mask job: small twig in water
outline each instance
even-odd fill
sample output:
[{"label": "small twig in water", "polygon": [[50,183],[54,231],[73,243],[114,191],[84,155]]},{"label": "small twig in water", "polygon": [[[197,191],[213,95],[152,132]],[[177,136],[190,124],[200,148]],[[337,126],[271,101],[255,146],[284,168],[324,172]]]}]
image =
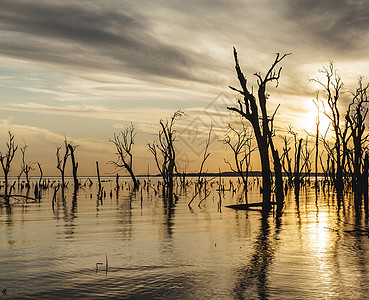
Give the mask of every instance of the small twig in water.
[{"label": "small twig in water", "polygon": [[192,202],[193,202],[194,198],[198,195],[199,191],[197,191],[192,198],[188,204],[188,207],[190,207]]},{"label": "small twig in water", "polygon": [[100,263],[96,263],[96,274],[98,270],[98,265],[103,265],[103,263],[99,262]]},{"label": "small twig in water", "polygon": [[201,204],[211,193],[211,191],[208,191],[203,199],[201,200],[200,201],[198,205],[199,208]]},{"label": "small twig in water", "polygon": [[106,263],[105,261],[106,265],[106,269],[105,270],[107,274],[108,271],[108,258],[106,254]]}]

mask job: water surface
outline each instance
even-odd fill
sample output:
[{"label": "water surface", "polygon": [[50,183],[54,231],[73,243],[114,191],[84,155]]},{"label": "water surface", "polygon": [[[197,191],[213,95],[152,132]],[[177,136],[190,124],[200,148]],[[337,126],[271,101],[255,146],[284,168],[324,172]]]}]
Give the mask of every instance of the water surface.
[{"label": "water surface", "polygon": [[[103,183],[106,195],[101,202],[97,200],[96,184],[80,190],[74,198],[71,189],[65,191],[65,200],[58,194],[56,203],[52,206],[53,189],[44,190],[40,203],[16,203],[10,207],[0,206],[0,290],[6,289],[0,298],[21,299],[201,299],[209,298],[214,299],[363,299],[369,295],[368,276],[369,247],[367,230],[368,220],[363,207],[354,207],[352,197],[345,195],[342,205],[338,202],[334,193],[318,191],[308,187],[302,189],[299,201],[295,199],[293,191],[287,194],[285,207],[280,217],[273,211],[266,215],[258,211],[236,211],[224,207],[229,204],[235,204],[242,195],[242,190],[233,194],[226,179],[224,192],[217,191],[218,184],[209,187],[211,194],[200,207],[196,206],[205,194],[196,197],[190,210],[187,204],[194,194],[193,185],[185,189],[176,188],[179,199],[175,205],[171,206],[151,188],[133,192],[126,183],[117,195],[112,181]],[[249,202],[260,202],[259,188],[255,183],[249,194]]]}]

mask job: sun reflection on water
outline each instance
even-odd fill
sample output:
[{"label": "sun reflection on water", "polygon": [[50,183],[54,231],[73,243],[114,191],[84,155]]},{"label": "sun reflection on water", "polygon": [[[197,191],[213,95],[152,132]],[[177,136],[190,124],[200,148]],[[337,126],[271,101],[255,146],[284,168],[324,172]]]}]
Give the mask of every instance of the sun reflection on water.
[{"label": "sun reflection on water", "polygon": [[335,250],[331,249],[334,242],[334,232],[330,228],[330,221],[329,216],[327,212],[319,212],[316,216],[316,222],[314,222],[310,228],[312,231],[309,235],[310,242],[312,254],[315,264],[314,268],[316,271],[316,278],[321,290],[323,286],[323,289],[327,296],[334,296],[334,292],[326,287],[332,286],[333,278],[334,263],[332,259],[334,251]]},{"label": "sun reflection on water", "polygon": [[315,224],[315,228],[316,248],[317,256],[321,257],[325,255],[327,251],[329,244],[330,235],[328,227],[328,215],[325,213],[321,213],[318,218],[318,222]]}]

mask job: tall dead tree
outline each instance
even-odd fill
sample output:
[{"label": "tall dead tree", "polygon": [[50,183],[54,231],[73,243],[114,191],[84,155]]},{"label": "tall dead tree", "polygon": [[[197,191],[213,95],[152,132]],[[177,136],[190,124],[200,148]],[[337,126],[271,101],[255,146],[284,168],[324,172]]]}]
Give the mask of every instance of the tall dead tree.
[{"label": "tall dead tree", "polygon": [[205,178],[201,178],[203,172],[203,168],[206,161],[209,157],[211,153],[208,152],[210,143],[211,141],[211,135],[213,127],[213,124],[211,124],[210,129],[208,135],[208,139],[206,140],[205,147],[203,155],[202,163],[201,161],[199,172],[198,175],[198,180],[197,180],[199,191],[201,190],[204,182],[205,182],[206,185],[206,180]]},{"label": "tall dead tree", "polygon": [[258,101],[255,97],[247,88],[247,81],[239,65],[236,49],[234,48],[235,67],[238,79],[242,89],[238,89],[230,86],[231,89],[240,93],[243,97],[243,101],[238,100],[238,107],[228,107],[229,110],[236,112],[249,121],[253,128],[259,151],[261,163],[262,171],[263,203],[269,207],[272,189],[271,178],[272,174],[270,165],[269,152],[269,147],[271,150],[274,164],[274,168],[276,179],[276,197],[278,202],[283,202],[283,188],[282,173],[279,155],[273,144],[272,136],[274,135],[273,123],[276,110],[271,117],[267,111],[267,104],[268,94],[266,90],[269,82],[276,82],[276,87],[278,85],[282,68],[276,69],[276,67],[288,54],[281,55],[277,54],[274,61],[264,77],[259,73],[253,74],[257,77],[258,91],[257,93]]},{"label": "tall dead tree", "polygon": [[31,162],[27,162],[25,158],[25,155],[28,148],[28,147],[25,142],[24,145],[24,146],[20,148],[21,154],[22,152],[21,170],[21,174],[24,173],[26,177],[26,187],[29,188],[30,188],[30,184],[29,175],[30,172],[33,168],[33,163]]},{"label": "tall dead tree", "polygon": [[364,134],[365,130],[365,120],[368,113],[368,108],[364,106],[369,101],[367,92],[369,88],[369,85],[364,86],[361,78],[359,78],[358,87],[353,94],[353,98],[351,103],[349,104],[346,116],[346,120],[350,129],[353,146],[352,168],[353,168],[352,175],[352,183],[354,192],[359,195],[368,187],[365,183],[365,179],[363,178],[364,168],[364,151],[367,147],[368,138],[368,134]]},{"label": "tall dead tree", "polygon": [[65,171],[67,160],[70,155],[68,144],[67,140],[65,138],[64,143],[64,153],[65,154],[61,155],[61,151],[62,147],[57,147],[56,155],[57,161],[57,168],[60,172],[62,181],[62,188],[63,190],[66,186],[65,181]]},{"label": "tall dead tree", "polygon": [[132,179],[135,189],[137,189],[139,185],[138,181],[135,176],[133,172],[132,166],[133,162],[132,148],[134,144],[134,140],[137,133],[132,123],[123,129],[117,136],[114,132],[114,138],[108,140],[115,145],[116,150],[117,160],[108,162],[113,165],[118,169],[125,169],[130,175]]},{"label": "tall dead tree", "polygon": [[[298,200],[301,183],[305,177],[310,174],[311,166],[310,157],[313,150],[308,148],[308,138],[305,139],[305,143],[303,143],[303,139],[298,137],[298,134],[292,130],[291,125],[288,129],[288,134],[292,135],[292,139],[285,136],[282,137],[283,143],[282,166],[285,173],[288,179],[288,183],[290,187],[294,186],[295,194],[296,198]],[[293,140],[293,148],[292,150],[291,143],[291,139]]]},{"label": "tall dead tree", "polygon": [[319,138],[320,132],[319,134],[320,118],[320,109],[321,105],[320,104],[319,97],[318,94],[315,100],[313,100],[313,102],[317,109],[316,125],[315,144],[315,171],[314,175],[315,181],[315,188],[319,187],[318,186],[318,167],[319,149]]},{"label": "tall dead tree", "polygon": [[[332,146],[327,137],[329,126],[325,134],[321,136],[320,140],[324,147],[324,149],[321,153],[319,157],[321,167],[325,177],[324,184],[335,184],[335,147],[334,145]],[[325,158],[323,157],[326,156]]]},{"label": "tall dead tree", "polygon": [[149,149],[154,156],[155,161],[158,169],[163,179],[164,183],[164,193],[170,201],[173,199],[173,182],[174,173],[176,170],[176,154],[174,146],[175,136],[175,131],[173,127],[177,119],[178,119],[185,114],[182,111],[178,110],[172,116],[169,121],[167,119],[166,121],[160,120],[160,128],[158,135],[158,140],[153,142],[152,144],[148,144]]},{"label": "tall dead tree", "polygon": [[72,165],[72,170],[74,185],[74,189],[75,193],[77,191],[79,187],[79,183],[77,175],[78,166],[78,162],[76,162],[75,155],[75,149],[79,146],[77,145],[71,145],[71,143],[69,143],[68,146],[70,154]]},{"label": "tall dead tree", "polygon": [[43,173],[41,165],[39,162],[37,162],[38,168],[40,172],[40,176],[38,184],[41,189],[41,187],[45,189],[46,189],[46,184],[43,184],[42,181],[43,177]]},{"label": "tall dead tree", "polygon": [[328,66],[324,66],[319,72],[322,73],[326,80],[322,80],[312,79],[312,80],[320,85],[323,89],[325,93],[325,98],[323,101],[329,106],[329,110],[324,112],[331,122],[335,136],[334,157],[334,164],[335,173],[333,174],[334,178],[334,183],[336,188],[339,193],[342,193],[344,184],[343,181],[343,172],[344,162],[345,156],[343,156],[343,139],[344,141],[343,133],[341,129],[339,105],[339,100],[341,93],[343,85],[341,78],[338,74],[334,65],[331,61]]},{"label": "tall dead tree", "polygon": [[228,131],[225,136],[222,142],[228,146],[232,150],[233,154],[233,158],[235,167],[233,165],[230,161],[226,160],[225,161],[229,166],[232,171],[238,174],[241,178],[244,186],[246,203],[247,203],[248,177],[251,165],[251,154],[255,149],[252,144],[253,136],[248,130],[244,123],[242,123],[242,127],[239,129],[234,128],[231,124],[228,124]]},{"label": "tall dead tree", "polygon": [[7,203],[9,203],[9,199],[11,192],[9,189],[9,183],[8,178],[11,166],[11,163],[18,148],[19,147],[15,145],[14,140],[14,134],[12,134],[9,130],[8,135],[9,135],[8,140],[6,143],[6,148],[5,152],[0,151],[0,162],[4,173],[5,185],[5,199]]}]

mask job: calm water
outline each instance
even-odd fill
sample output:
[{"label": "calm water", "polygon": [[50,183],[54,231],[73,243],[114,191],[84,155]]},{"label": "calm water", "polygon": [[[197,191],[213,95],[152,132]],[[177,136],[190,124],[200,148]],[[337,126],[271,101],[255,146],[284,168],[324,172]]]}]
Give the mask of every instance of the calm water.
[{"label": "calm water", "polygon": [[[345,205],[338,205],[334,193],[320,193],[316,196],[313,188],[302,189],[299,203],[295,199],[292,192],[286,196],[286,205],[280,218],[272,212],[266,217],[258,211],[236,211],[223,206],[236,203],[239,195],[226,191],[219,196],[215,184],[210,189],[211,193],[200,208],[196,205],[203,196],[195,198],[190,210],[187,205],[193,194],[192,186],[182,192],[176,205],[170,208],[151,188],[134,194],[125,187],[119,194],[109,195],[114,186],[114,182],[104,182],[107,197],[99,204],[96,198],[96,185],[80,190],[75,201],[69,188],[64,202],[59,194],[53,210],[51,203],[52,189],[44,191],[41,203],[15,204],[10,208],[0,207],[0,290],[6,289],[6,295],[0,292],[0,299],[178,299],[328,299],[363,299],[369,297],[369,245],[367,232],[368,218],[352,205],[352,199],[345,198]],[[256,202],[261,199],[256,186],[250,193],[249,202]],[[222,201],[219,210],[219,197]]]}]

